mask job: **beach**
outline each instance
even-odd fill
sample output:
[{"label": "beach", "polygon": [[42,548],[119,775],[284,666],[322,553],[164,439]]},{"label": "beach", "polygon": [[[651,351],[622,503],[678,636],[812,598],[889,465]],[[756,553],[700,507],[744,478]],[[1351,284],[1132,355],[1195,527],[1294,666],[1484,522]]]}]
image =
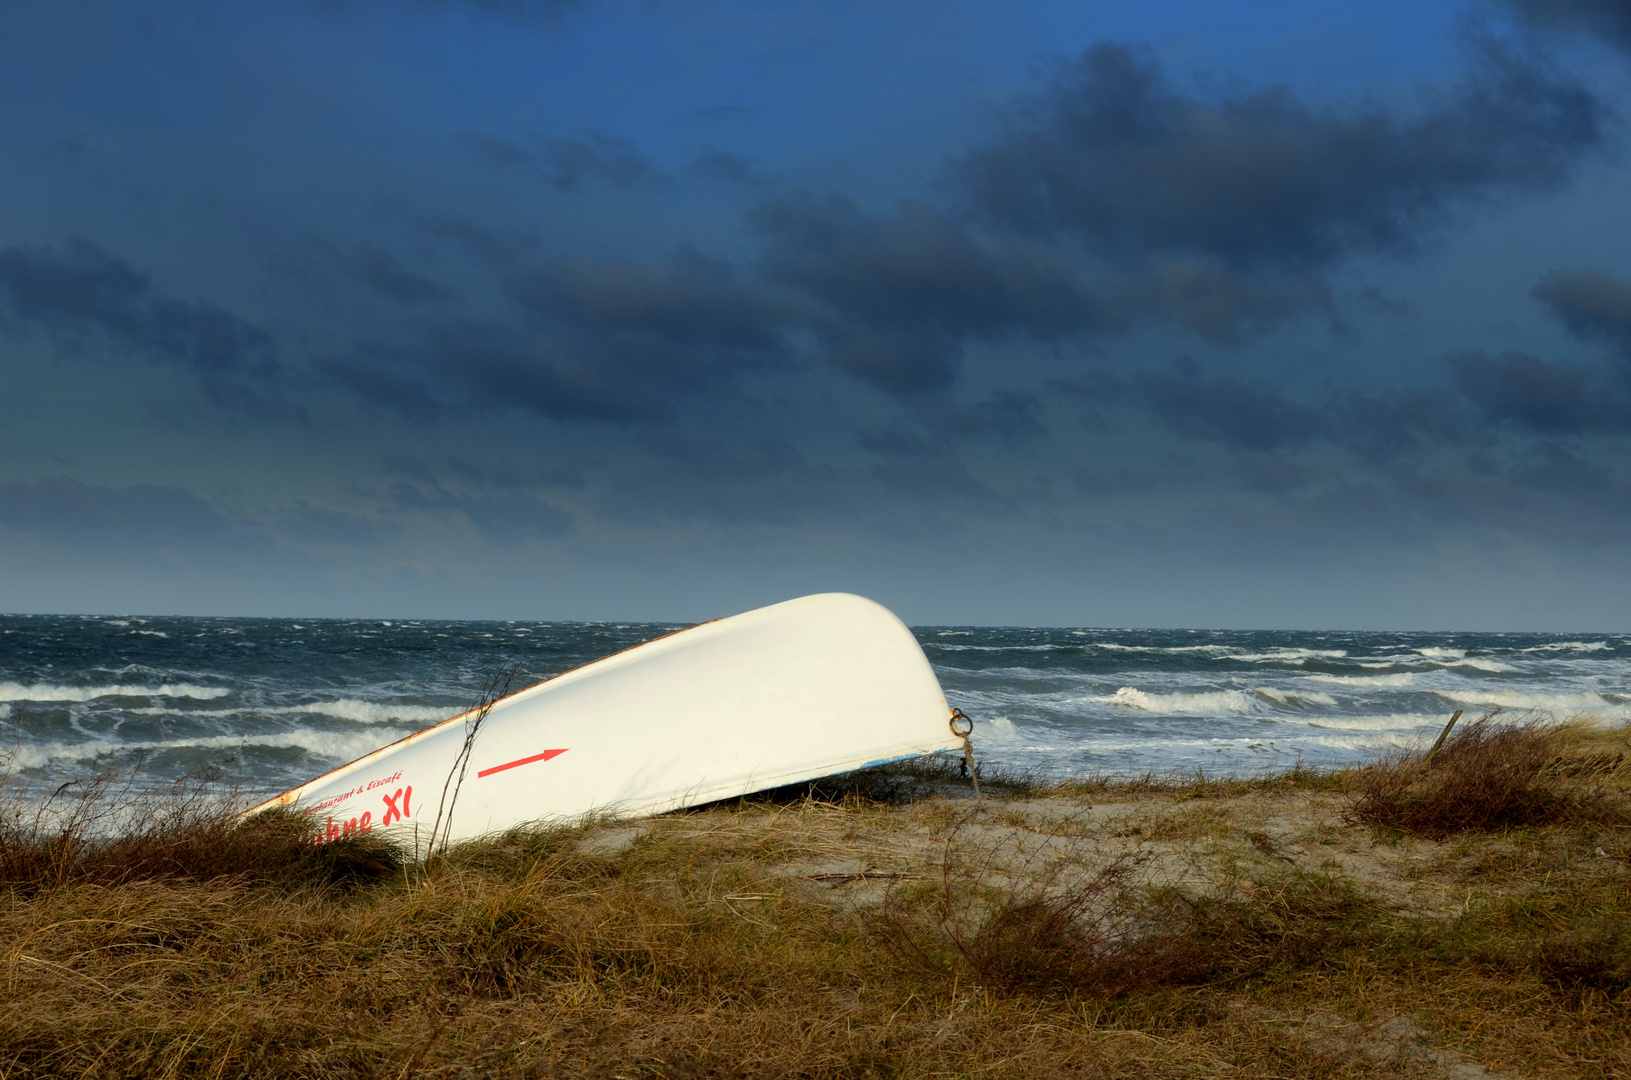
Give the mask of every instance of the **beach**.
[{"label": "beach", "polygon": [[[0,1013],[0,1062],[8,1075],[633,1076],[1610,1076],[1631,1068],[1626,992],[1631,983],[1631,836],[1626,809],[1631,737],[1624,728],[1578,723],[1560,728],[1465,728],[1425,770],[1419,754],[1362,770],[1298,770],[1248,779],[1031,782],[989,775],[978,800],[952,769],[885,770],[656,818],[527,830],[466,845],[424,864],[407,864],[365,838],[312,849],[274,815],[245,830],[201,820],[136,836],[121,852],[26,858],[11,832],[1,907],[8,987]],[[1479,740],[1519,732],[1480,758]]]}]

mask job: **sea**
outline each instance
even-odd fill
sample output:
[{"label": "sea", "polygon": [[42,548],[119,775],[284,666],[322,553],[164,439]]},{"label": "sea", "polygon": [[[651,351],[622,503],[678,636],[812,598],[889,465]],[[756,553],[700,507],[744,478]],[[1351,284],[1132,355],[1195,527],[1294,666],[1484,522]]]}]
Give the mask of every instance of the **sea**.
[{"label": "sea", "polygon": [[[1585,717],[1631,723],[1631,634],[1591,634],[1243,631],[924,626],[913,628],[951,703],[973,717],[975,747],[983,764],[1057,778],[1096,775],[1246,775],[1293,766],[1336,767],[1430,738],[1458,708],[1472,717],[1499,710],[1499,721]],[[510,671],[518,688],[677,629],[671,624],[77,616],[0,616],[0,770],[37,780],[114,768],[160,785],[206,770],[233,777],[245,794],[276,793],[464,709]],[[816,698],[805,717],[765,717],[766,724],[819,718],[824,704]]]}]

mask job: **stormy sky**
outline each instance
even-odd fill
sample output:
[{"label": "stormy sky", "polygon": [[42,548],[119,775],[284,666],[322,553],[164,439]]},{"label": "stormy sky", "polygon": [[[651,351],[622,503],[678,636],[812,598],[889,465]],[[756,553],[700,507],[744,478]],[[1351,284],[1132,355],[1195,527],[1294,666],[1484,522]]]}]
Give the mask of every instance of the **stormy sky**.
[{"label": "stormy sky", "polygon": [[1625,0],[1039,2],[749,3],[726,0],[147,0],[0,0],[0,608],[7,611],[694,621],[817,590],[856,590],[921,623],[1320,628],[1631,629],[1631,13]]}]

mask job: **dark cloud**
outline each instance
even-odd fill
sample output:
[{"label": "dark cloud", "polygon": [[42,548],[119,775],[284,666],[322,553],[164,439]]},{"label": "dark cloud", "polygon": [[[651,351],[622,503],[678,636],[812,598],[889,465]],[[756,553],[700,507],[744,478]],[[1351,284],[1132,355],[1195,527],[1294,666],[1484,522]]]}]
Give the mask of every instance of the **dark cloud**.
[{"label": "dark cloud", "polygon": [[588,131],[583,137],[541,141],[539,158],[540,168],[547,180],[561,192],[575,191],[584,181],[600,181],[619,186],[661,182],[664,178],[641,151],[626,140]]},{"label": "dark cloud", "polygon": [[[566,12],[580,5],[581,0],[397,0],[403,6],[424,10],[464,10],[480,16],[505,18],[516,21],[542,22],[548,25],[556,24]],[[384,0],[310,0],[319,9],[335,10],[377,5]]]},{"label": "dark cloud", "polygon": [[1085,495],[1106,497],[1142,494],[1159,488],[1175,479],[1170,470],[1078,468],[1071,473],[1072,486]]},{"label": "dark cloud", "polygon": [[68,339],[96,338],[151,360],[173,364],[187,371],[210,401],[226,410],[264,418],[295,418],[301,414],[274,388],[279,366],[270,334],[215,305],[179,300],[156,292],[149,277],[87,239],[73,238],[61,249],[22,246],[0,249],[0,311],[25,327],[39,327]]},{"label": "dark cloud", "polygon": [[729,265],[686,248],[666,264],[654,266],[604,260],[578,260],[511,277],[505,289],[522,316],[522,326],[457,320],[417,326],[411,343],[360,342],[348,355],[323,360],[321,370],[359,395],[413,417],[427,419],[467,409],[517,409],[555,420],[626,423],[667,419],[682,398],[724,388],[741,371],[779,368],[793,359],[785,336],[796,315],[788,305],[738,281]]},{"label": "dark cloud", "polygon": [[684,247],[668,265],[652,266],[606,260],[574,260],[544,271],[511,279],[507,288],[513,300],[599,361],[672,386],[702,383],[741,368],[778,365],[786,356],[783,328],[795,314],[786,305],[752,287],[739,284],[730,265]]},{"label": "dark cloud", "polygon": [[382,196],[375,196],[374,208],[379,214],[406,222],[421,235],[453,245],[487,262],[499,265],[508,265],[540,248],[541,240],[538,235],[509,228],[486,226],[458,214],[436,214],[416,212],[396,201]]},{"label": "dark cloud", "polygon": [[478,530],[493,543],[512,546],[530,539],[547,539],[565,535],[574,521],[574,515],[537,498],[514,492],[499,494],[456,494],[438,485],[430,485],[428,490],[416,484],[398,483],[390,487],[389,496],[394,504],[404,509],[451,512],[463,515]]},{"label": "dark cloud", "polygon": [[1508,5],[1535,25],[1549,29],[1582,32],[1599,38],[1614,48],[1631,53],[1631,5],[1622,0],[1505,0]]},{"label": "dark cloud", "polygon": [[1187,330],[1217,344],[1236,344],[1248,336],[1262,335],[1288,319],[1310,312],[1324,313],[1334,324],[1336,315],[1330,287],[1315,273],[1242,273],[1212,255],[1167,256],[1154,260],[1148,280],[1136,289],[1144,294],[1142,308],[1150,315],[1173,318]]},{"label": "dark cloud", "polygon": [[381,248],[365,247],[354,257],[348,260],[348,265],[358,279],[379,294],[410,306],[450,302],[458,297],[456,292],[424,276],[402,267],[393,254]]},{"label": "dark cloud", "polygon": [[810,460],[789,440],[776,437],[746,436],[726,430],[693,431],[679,427],[643,431],[639,436],[644,455],[618,470],[615,483],[603,493],[605,513],[623,521],[666,525],[673,522],[724,524],[736,526],[790,526],[813,517],[843,519],[857,509],[845,499],[844,485],[832,467]]},{"label": "dark cloud", "polygon": [[497,169],[524,169],[535,173],[562,193],[574,192],[587,182],[598,182],[620,187],[664,183],[667,179],[632,142],[593,131],[587,131],[580,136],[557,139],[533,138],[528,146],[507,139],[473,132],[462,133],[455,138],[467,147],[478,160]]},{"label": "dark cloud", "polygon": [[489,166],[498,169],[513,169],[534,166],[537,160],[536,153],[511,140],[475,132],[463,132],[454,136],[454,140],[465,146],[476,159]]},{"label": "dark cloud", "polygon": [[1206,379],[1184,366],[1173,372],[1144,372],[1130,380],[1145,404],[1172,427],[1185,433],[1221,442],[1238,449],[1266,451],[1303,443],[1322,431],[1322,418],[1317,411],[1296,403],[1270,389],[1250,386],[1231,379]]},{"label": "dark cloud", "polygon": [[229,538],[236,529],[209,504],[180,488],[141,484],[119,489],[84,484],[64,477],[36,481],[0,484],[0,525],[71,541],[92,541],[109,546],[169,546],[181,543],[215,543]]},{"label": "dark cloud", "polygon": [[1631,429],[1631,409],[1609,389],[1597,384],[1588,370],[1570,365],[1549,363],[1530,354],[1513,351],[1494,357],[1474,351],[1450,358],[1461,392],[1491,420],[1509,422],[1543,433],[1611,432]]},{"label": "dark cloud", "polygon": [[760,269],[767,279],[802,294],[817,305],[811,322],[833,363],[888,392],[907,395],[943,389],[951,383],[964,339],[993,339],[1019,334],[1046,340],[1108,327],[1117,317],[1091,296],[1057,254],[1033,242],[1005,235],[985,236],[970,232],[927,204],[909,200],[887,215],[869,215],[846,197],[794,191],[762,203],[748,217],[767,243]]},{"label": "dark cloud", "polygon": [[1058,73],[1046,91],[1014,117],[1002,139],[963,158],[956,170],[982,218],[1035,235],[1068,234],[1103,252],[1118,255],[1203,254],[1235,269],[1319,267],[1358,252],[1409,254],[1468,202],[1500,193],[1550,188],[1562,181],[1581,152],[1601,143],[1605,108],[1576,81],[1488,44],[1482,45],[1477,70],[1461,87],[1408,113],[1372,101],[1339,108],[1309,104],[1282,86],[1203,99],[1175,89],[1149,51],[1099,43]]},{"label": "dark cloud", "polygon": [[463,320],[421,325],[410,343],[358,342],[348,354],[320,359],[315,366],[330,379],[368,401],[420,422],[459,420],[471,411],[517,410],[564,422],[627,422],[661,420],[671,415],[673,402],[658,386],[643,383],[630,372],[605,369],[511,326]]},{"label": "dark cloud", "polygon": [[1042,439],[1047,435],[1040,418],[1041,402],[1033,395],[1004,390],[999,390],[969,404],[951,409],[939,421],[936,428],[942,436],[954,442],[967,438],[983,436],[995,438],[1004,445],[1013,446]]},{"label": "dark cloud", "polygon": [[545,486],[581,489],[585,484],[585,477],[581,469],[573,466],[557,464],[541,464],[528,460],[514,461],[473,461],[457,455],[451,455],[445,458],[445,465],[451,474],[464,481],[506,491],[529,489]]},{"label": "dark cloud", "polygon": [[277,523],[279,533],[301,543],[362,548],[373,547],[402,533],[401,527],[389,522],[382,522],[360,515],[311,505],[307,500],[301,499]]},{"label": "dark cloud", "polygon": [[579,6],[580,0],[411,0],[415,5],[431,7],[461,7],[473,10],[482,14],[503,16],[513,18],[556,18],[575,7]]},{"label": "dark cloud", "polygon": [[444,417],[449,410],[466,404],[447,389],[433,384],[433,376],[452,354],[444,351],[443,346],[456,346],[459,336],[456,328],[446,327],[434,330],[430,336],[438,340],[423,340],[412,346],[399,346],[369,341],[357,342],[346,355],[317,358],[313,366],[317,372],[366,401],[389,409],[417,421],[429,421]]},{"label": "dark cloud", "polygon": [[968,403],[938,402],[932,407],[918,410],[915,416],[887,429],[861,432],[856,441],[862,448],[884,457],[907,457],[922,456],[956,447],[973,440],[993,439],[1004,446],[1012,447],[1044,439],[1047,433],[1041,421],[1041,402],[1032,395],[1002,390]]},{"label": "dark cloud", "polygon": [[1530,488],[1551,493],[1593,496],[1609,490],[1614,486],[1614,479],[1608,470],[1587,460],[1578,454],[1554,443],[1547,443],[1540,447],[1537,456],[1518,465],[1511,471],[1512,479]]},{"label": "dark cloud", "polygon": [[1617,347],[1631,361],[1631,285],[1600,269],[1554,273],[1543,279],[1533,290],[1533,295],[1547,305],[1555,316],[1562,320],[1568,329],[1579,337],[1604,341]]},{"label": "dark cloud", "polygon": [[945,453],[886,460],[873,466],[869,472],[887,490],[915,501],[936,504],[951,502],[964,506],[995,505],[1000,501],[996,492],[972,475],[965,463],[953,455]]},{"label": "dark cloud", "polygon": [[705,179],[723,183],[745,186],[756,186],[764,182],[752,165],[743,158],[716,150],[707,150],[698,156],[690,167],[690,171]]},{"label": "dark cloud", "polygon": [[1418,457],[1434,446],[1464,442],[1468,435],[1462,401],[1448,394],[1412,389],[1384,391],[1369,395],[1352,395],[1341,398],[1326,406],[1322,435],[1374,462],[1395,462]]}]

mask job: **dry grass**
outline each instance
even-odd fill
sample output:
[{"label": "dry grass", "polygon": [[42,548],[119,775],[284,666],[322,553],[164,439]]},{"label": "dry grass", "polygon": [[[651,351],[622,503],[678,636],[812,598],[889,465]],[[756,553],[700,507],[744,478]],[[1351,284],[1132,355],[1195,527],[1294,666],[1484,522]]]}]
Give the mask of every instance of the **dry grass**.
[{"label": "dry grass", "polygon": [[[1546,824],[1622,821],[1628,816],[1623,792],[1592,777],[1606,765],[1584,755],[1564,753],[1572,745],[1591,741],[1582,725],[1560,726],[1532,720],[1508,726],[1497,726],[1494,712],[1453,731],[1432,761],[1421,751],[1398,752],[1357,771],[1349,820],[1439,839],[1467,831],[1511,829]],[[1624,761],[1623,752],[1611,765],[1617,770]]]},{"label": "dry grass", "polygon": [[239,824],[233,800],[214,789],[218,773],[193,774],[157,791],[136,789],[129,774],[103,773],[54,784],[0,778],[0,890],[23,895],[84,885],[117,887],[126,883],[171,879],[190,881],[229,879],[241,883],[356,885],[379,878],[402,867],[401,855],[382,841],[360,838],[315,849],[305,837],[308,825],[290,814],[265,814]]},{"label": "dry grass", "polygon": [[[1342,819],[1364,775],[1015,786],[1011,797],[974,804],[950,776],[899,774],[828,783],[827,800],[801,791],[642,822],[511,833],[408,867],[377,846],[315,849],[297,842],[287,818],[231,829],[200,795],[179,792],[166,817],[124,818],[141,827],[97,833],[92,811],[68,802],[44,815],[38,798],[1,803],[5,848],[0,896],[0,1076],[604,1077],[780,1077],[1607,1076],[1631,1073],[1631,832],[1620,818],[1569,813],[1446,841]],[[1559,733],[1545,774],[1611,802],[1624,794],[1625,732]]]}]

